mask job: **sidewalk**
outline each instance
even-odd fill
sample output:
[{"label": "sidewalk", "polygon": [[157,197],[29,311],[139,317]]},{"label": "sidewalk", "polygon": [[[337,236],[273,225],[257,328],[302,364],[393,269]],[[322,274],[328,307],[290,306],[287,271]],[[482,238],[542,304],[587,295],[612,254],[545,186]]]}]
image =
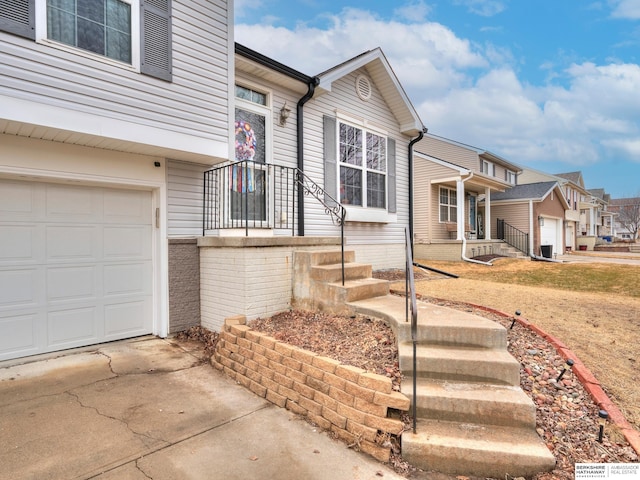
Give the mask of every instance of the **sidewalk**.
[{"label": "sidewalk", "polygon": [[199,357],[200,346],[169,339],[146,338],[98,346],[91,350],[14,366],[0,365],[0,479],[116,479],[121,480],[258,479],[352,480],[404,478],[370,457],[347,448],[346,444],[332,439],[302,419],[254,395],[217,371]]}]

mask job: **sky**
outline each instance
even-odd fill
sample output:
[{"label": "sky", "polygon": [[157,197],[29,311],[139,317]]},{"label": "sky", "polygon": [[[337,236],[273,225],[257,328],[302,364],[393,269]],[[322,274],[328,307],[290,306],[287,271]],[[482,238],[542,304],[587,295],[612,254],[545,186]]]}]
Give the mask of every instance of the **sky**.
[{"label": "sky", "polygon": [[602,188],[614,198],[640,196],[640,0],[451,0],[447,1],[337,0],[235,0],[235,41],[310,76],[315,75],[366,51],[380,47],[429,133],[487,150],[515,164],[549,173],[582,172],[586,188]]}]

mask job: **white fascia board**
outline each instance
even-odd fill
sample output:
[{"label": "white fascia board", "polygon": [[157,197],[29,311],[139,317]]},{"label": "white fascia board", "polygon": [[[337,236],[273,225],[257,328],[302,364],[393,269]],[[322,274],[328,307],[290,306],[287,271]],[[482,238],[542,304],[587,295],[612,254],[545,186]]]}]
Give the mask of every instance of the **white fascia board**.
[{"label": "white fascia board", "polygon": [[157,149],[167,149],[167,156],[171,156],[178,152],[216,159],[228,159],[229,151],[228,142],[191,135],[127,121],[64,108],[0,94],[0,104],[4,119],[21,123],[84,134],[89,136],[113,139],[139,145],[144,145]]}]

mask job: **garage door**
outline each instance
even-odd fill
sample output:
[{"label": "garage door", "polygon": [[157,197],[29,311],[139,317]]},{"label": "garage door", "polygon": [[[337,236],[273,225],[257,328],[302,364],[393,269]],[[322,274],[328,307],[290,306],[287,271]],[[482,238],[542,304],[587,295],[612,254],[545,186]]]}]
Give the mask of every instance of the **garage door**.
[{"label": "garage door", "polygon": [[[544,224],[540,228],[540,236],[541,240],[540,245],[552,245],[553,249],[552,250],[553,253],[560,253],[558,250],[559,247],[557,238],[558,238],[557,220],[555,219],[544,217]],[[538,251],[537,254],[541,254]]]},{"label": "garage door", "polygon": [[0,360],[88,345],[152,333],[152,256],[151,193],[147,191],[72,186],[61,184],[0,180]]}]

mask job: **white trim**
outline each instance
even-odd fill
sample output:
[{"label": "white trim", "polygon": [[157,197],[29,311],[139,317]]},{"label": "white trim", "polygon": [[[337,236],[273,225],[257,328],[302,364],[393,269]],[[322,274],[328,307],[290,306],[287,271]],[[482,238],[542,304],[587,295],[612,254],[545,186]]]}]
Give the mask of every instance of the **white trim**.
[{"label": "white trim", "polygon": [[[212,159],[227,159],[229,143],[203,137],[178,132],[127,121],[69,109],[13,97],[0,95],[0,102],[3,112],[8,113],[8,120],[100,137],[120,140],[140,145],[146,145],[154,149],[168,149],[205,156]],[[166,156],[172,156],[170,152],[166,152]]]},{"label": "white trim", "polygon": [[369,208],[345,205],[343,205],[346,211],[346,222],[384,223],[397,223],[397,214],[394,213],[390,213],[386,210],[375,208]]},{"label": "white trim", "polygon": [[[373,133],[388,137],[390,136],[388,130],[383,127],[376,125],[364,118],[360,117],[356,117],[341,111],[335,108],[335,114],[338,121],[342,121],[344,123],[349,123],[367,130]],[[339,128],[338,131],[339,134]]]},{"label": "white trim", "polygon": [[48,38],[47,21],[47,0],[35,0],[36,16],[36,42],[45,45],[74,54],[105,63],[121,68],[131,70],[140,73],[140,4],[139,0],[118,0],[130,5],[131,9],[131,65],[96,53],[88,51],[78,47],[62,43]]}]

